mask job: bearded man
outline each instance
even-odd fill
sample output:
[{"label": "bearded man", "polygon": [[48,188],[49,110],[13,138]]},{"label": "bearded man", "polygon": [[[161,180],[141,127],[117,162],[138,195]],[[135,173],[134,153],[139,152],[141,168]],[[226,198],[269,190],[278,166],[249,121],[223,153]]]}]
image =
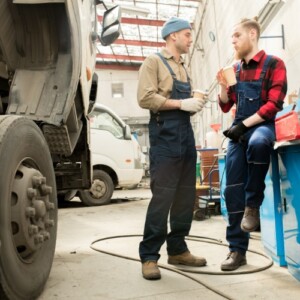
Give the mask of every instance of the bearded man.
[{"label": "bearded man", "polygon": [[236,85],[229,87],[221,69],[217,74],[217,79],[220,86],[219,105],[223,112],[227,112],[236,104],[236,114],[232,126],[223,133],[230,139],[226,156],[226,179],[225,200],[228,213],[228,223],[226,235],[230,251],[226,259],[221,265],[221,271],[232,271],[247,263],[246,257],[249,241],[249,232],[255,231],[259,226],[259,209],[264,199],[265,179],[269,167],[271,153],[275,139],[275,127],[274,122],[276,113],[282,109],[287,89],[286,69],[283,61],[277,57],[267,54],[258,48],[258,42],[260,35],[260,26],[256,19],[244,19],[234,26],[232,41],[235,51],[235,56],[238,61],[234,66],[235,73],[237,81]]}]

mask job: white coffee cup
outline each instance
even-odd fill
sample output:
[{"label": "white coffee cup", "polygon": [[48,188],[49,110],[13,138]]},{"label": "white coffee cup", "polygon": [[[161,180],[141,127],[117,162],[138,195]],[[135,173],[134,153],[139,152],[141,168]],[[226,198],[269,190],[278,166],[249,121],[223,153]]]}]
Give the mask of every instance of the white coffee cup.
[{"label": "white coffee cup", "polygon": [[233,66],[226,66],[228,67],[224,67],[222,72],[225,79],[228,85],[231,86],[235,85],[237,83],[235,74]]},{"label": "white coffee cup", "polygon": [[204,99],[207,94],[205,91],[201,90],[193,90],[193,97],[196,98]]}]

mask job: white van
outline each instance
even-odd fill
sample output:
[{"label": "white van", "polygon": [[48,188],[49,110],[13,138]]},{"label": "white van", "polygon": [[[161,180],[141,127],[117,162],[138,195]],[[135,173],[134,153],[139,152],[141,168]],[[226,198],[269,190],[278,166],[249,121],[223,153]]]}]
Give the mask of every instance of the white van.
[{"label": "white van", "polygon": [[109,203],[112,196],[113,192],[116,187],[127,188],[137,187],[141,180],[144,174],[143,163],[143,158],[144,154],[141,151],[141,147],[135,138],[131,133],[129,125],[125,124],[123,120],[110,109],[103,105],[96,103],[93,110],[89,116],[91,127],[91,147],[93,170],[93,181],[91,190],[79,191],[79,197],[83,203],[90,206],[97,205],[101,205]]}]

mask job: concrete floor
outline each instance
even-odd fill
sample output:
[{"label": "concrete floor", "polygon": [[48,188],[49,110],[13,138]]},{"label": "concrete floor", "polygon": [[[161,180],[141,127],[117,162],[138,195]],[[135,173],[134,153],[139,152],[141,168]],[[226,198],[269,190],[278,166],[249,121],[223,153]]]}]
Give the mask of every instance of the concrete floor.
[{"label": "concrete floor", "polygon": [[[59,210],[59,220],[57,244],[55,257],[50,277],[39,300],[89,299],[141,299],[145,300],[150,299],[176,300],[183,299],[225,299],[189,277],[161,268],[162,279],[157,281],[149,281],[142,278],[140,262],[125,259],[98,252],[90,248],[91,243],[98,239],[113,236],[142,234],[145,216],[151,193],[149,189],[140,188],[127,191],[118,190],[114,192],[112,204],[98,207],[84,207],[78,200],[72,201]],[[231,299],[266,299],[279,300],[300,298],[300,282],[290,275],[287,269],[274,265],[267,270],[255,273],[238,275],[215,275],[188,273],[184,273],[225,294]],[[225,259],[228,252],[227,247],[204,242],[189,240],[188,244],[192,253],[205,256],[208,262],[207,266],[203,268],[195,268],[201,271],[220,272],[220,263]],[[94,243],[95,248],[113,252],[138,259],[138,247],[141,237],[122,237]],[[203,221],[193,221],[192,228],[190,234],[220,239],[226,244],[225,231],[226,223],[222,216],[213,216]],[[267,264],[268,260],[261,256],[248,252],[247,259],[249,263],[238,270],[242,271],[249,271]],[[249,248],[264,252],[262,244],[259,238],[259,233],[254,233]],[[172,268],[166,263],[167,259],[165,245],[162,246],[160,263]]]}]

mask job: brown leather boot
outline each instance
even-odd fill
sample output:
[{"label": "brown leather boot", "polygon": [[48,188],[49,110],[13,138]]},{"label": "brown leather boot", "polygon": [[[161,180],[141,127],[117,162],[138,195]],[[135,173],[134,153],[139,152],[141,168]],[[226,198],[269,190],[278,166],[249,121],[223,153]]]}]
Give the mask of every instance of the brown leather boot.
[{"label": "brown leather boot", "polygon": [[234,251],[229,253],[226,259],[221,265],[221,270],[226,271],[232,271],[237,269],[241,266],[247,264],[246,257],[238,252],[236,251]]},{"label": "brown leather boot", "polygon": [[156,261],[147,261],[143,263],[142,264],[142,273],[144,278],[148,280],[156,280],[161,278],[160,270],[159,269]]},{"label": "brown leather boot", "polygon": [[198,267],[205,266],[206,264],[207,263],[205,258],[192,255],[189,251],[185,251],[184,253],[178,255],[174,255],[174,256],[169,255],[168,259],[168,263],[173,265],[180,264],[189,266],[193,266]]},{"label": "brown leather boot", "polygon": [[260,225],[260,221],[259,208],[253,208],[246,206],[243,218],[241,224],[241,229],[245,232],[252,232],[256,230],[259,226]]}]

